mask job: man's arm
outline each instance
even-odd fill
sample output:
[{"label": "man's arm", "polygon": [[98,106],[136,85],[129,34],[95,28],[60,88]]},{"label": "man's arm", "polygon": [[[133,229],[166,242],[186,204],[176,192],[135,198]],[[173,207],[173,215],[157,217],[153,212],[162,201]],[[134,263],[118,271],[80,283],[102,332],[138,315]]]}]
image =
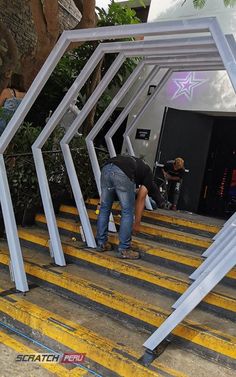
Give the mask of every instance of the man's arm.
[{"label": "man's arm", "polygon": [[144,209],[145,203],[145,199],[148,192],[147,188],[145,186],[141,185],[138,191],[135,206],[135,220],[133,226],[133,231],[138,232],[140,229],[141,220]]},{"label": "man's arm", "polygon": [[0,95],[0,107],[2,107],[4,103],[4,102],[8,97],[8,89],[3,89],[3,90]]},{"label": "man's arm", "polygon": [[173,176],[167,173],[166,172],[165,177],[167,180],[178,181],[180,180],[180,177],[176,176]]}]

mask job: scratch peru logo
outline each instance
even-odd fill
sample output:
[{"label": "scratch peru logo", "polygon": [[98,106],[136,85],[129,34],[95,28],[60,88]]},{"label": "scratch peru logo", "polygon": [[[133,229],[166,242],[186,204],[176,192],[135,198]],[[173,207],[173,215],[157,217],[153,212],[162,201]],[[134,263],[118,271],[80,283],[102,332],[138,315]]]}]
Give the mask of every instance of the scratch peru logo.
[{"label": "scratch peru logo", "polygon": [[46,353],[37,353],[33,354],[18,354],[16,357],[16,362],[44,363],[57,363],[66,364],[83,363],[85,359],[86,354],[84,353],[66,353],[62,354]]}]

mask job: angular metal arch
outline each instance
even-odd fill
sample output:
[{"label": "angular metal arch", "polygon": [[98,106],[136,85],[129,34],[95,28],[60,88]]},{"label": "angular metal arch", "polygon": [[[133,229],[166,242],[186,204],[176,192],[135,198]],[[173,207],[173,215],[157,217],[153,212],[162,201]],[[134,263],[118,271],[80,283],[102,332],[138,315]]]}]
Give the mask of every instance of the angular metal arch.
[{"label": "angular metal arch", "polygon": [[[72,31],[64,32],[28,91],[21,104],[7,126],[0,139],[0,170],[1,174],[0,187],[0,194],[1,202],[14,277],[17,289],[24,291],[28,290],[19,241],[6,172],[3,154],[11,140],[61,57],[66,50],[70,42],[96,40],[115,39],[133,36],[151,36],[156,38],[156,42],[152,41],[143,41],[143,45],[136,52],[137,56],[149,56],[154,55],[154,46],[157,41],[165,48],[167,54],[163,51],[163,67],[168,67],[168,61],[171,51],[176,47],[175,40],[176,36],[190,34],[189,43],[190,48],[188,52],[193,53],[197,51],[197,43],[191,35],[198,33],[208,33],[212,38],[222,60],[234,88],[236,91],[236,71],[235,56],[231,49],[232,45],[227,43],[227,39],[222,32],[216,19],[211,17],[207,18],[124,26]],[[41,149],[74,99],[99,60],[103,57],[105,51],[104,46],[97,49],[52,116],[37,140],[32,147],[37,173],[53,251],[56,263],[63,266],[65,262],[55,218]],[[99,97],[113,75],[111,70],[104,78],[96,90],[96,95],[90,98],[82,111],[72,124],[62,140],[61,145],[67,169],[80,214],[82,223],[86,236],[86,241],[89,246],[95,247],[95,243],[80,187],[75,173],[70,151],[69,144],[80,126],[91,104]],[[145,342],[145,348],[154,349],[159,343],[188,312],[189,308],[185,301],[190,300],[189,295],[168,320],[168,323],[154,333],[152,337]],[[117,42],[113,52],[119,52],[118,57],[113,64],[112,69],[116,70],[126,54],[131,57],[131,50],[135,53],[135,47],[124,48],[124,42]],[[181,53],[174,52],[171,57],[176,59],[177,64],[174,68],[178,71],[178,66]],[[165,38],[161,41],[162,36],[175,37],[169,45],[164,46]],[[229,268],[229,264],[225,264],[221,271],[215,270],[221,276]],[[199,296],[191,301],[191,308],[195,307],[201,298]],[[187,50],[182,55],[187,59]],[[202,69],[207,69],[207,65],[202,64]],[[159,51],[155,54],[160,58]],[[210,51],[207,60],[212,55]],[[207,38],[204,43],[207,47]],[[148,43],[150,47],[149,52],[147,47]],[[135,41],[132,46],[137,46]],[[217,62],[215,66],[219,67]]]}]

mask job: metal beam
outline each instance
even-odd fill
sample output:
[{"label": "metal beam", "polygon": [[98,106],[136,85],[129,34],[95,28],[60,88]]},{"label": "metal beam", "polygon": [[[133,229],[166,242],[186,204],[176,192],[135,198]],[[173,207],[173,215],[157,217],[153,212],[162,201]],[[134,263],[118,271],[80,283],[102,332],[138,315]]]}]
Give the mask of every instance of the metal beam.
[{"label": "metal beam", "polygon": [[229,252],[226,258],[225,258],[212,270],[204,278],[177,308],[165,321],[147,340],[143,345],[143,346],[152,351],[160,344],[179,323],[199,304],[202,300],[218,283],[231,269],[236,263],[236,247],[233,247]]}]

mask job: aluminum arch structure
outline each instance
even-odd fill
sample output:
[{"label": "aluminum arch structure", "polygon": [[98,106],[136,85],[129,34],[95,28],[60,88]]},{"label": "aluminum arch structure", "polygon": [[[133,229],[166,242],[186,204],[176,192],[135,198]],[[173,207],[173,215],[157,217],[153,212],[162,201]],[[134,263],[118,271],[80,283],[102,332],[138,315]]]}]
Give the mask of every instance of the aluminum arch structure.
[{"label": "aluminum arch structure", "polygon": [[[129,136],[138,121],[147,110],[149,106],[153,103],[160,91],[167,82],[174,70],[174,66],[175,67],[179,68],[176,70],[180,71],[188,69],[203,70],[208,66],[208,69],[222,69],[222,64],[217,66],[220,62],[220,60],[214,60],[214,57],[211,56],[212,63],[207,64],[203,62],[206,58],[205,56],[202,61],[200,57],[195,57],[196,65],[192,64],[190,67],[188,63],[184,63],[185,61],[192,60],[187,57],[180,57],[184,59],[181,63],[179,57],[174,59],[172,63],[169,61],[172,59],[168,59],[168,63],[165,63],[163,59],[149,64],[159,64],[159,68],[157,65],[157,72],[159,72],[161,68],[169,68],[163,75],[157,85],[154,92],[146,101],[133,121],[132,121],[124,135],[124,141],[126,142],[129,154],[135,156],[135,153],[130,140]],[[132,99],[128,103],[121,113],[105,136],[106,141],[110,155],[111,156],[115,156],[116,154],[112,138],[114,134],[128,115],[137,102],[137,98],[150,83],[153,77],[152,71],[149,76],[146,80],[143,86],[138,89]],[[148,196],[147,196],[145,201],[145,205],[148,210],[152,209]],[[180,64],[185,68],[179,70]],[[146,63],[148,64],[148,58]]]},{"label": "aluminum arch structure", "polygon": [[[207,251],[208,259],[189,277],[195,279],[195,280],[187,290],[175,303],[172,307],[175,310],[166,320],[147,340],[143,345],[150,351],[154,351],[157,347],[169,334],[202,300],[236,264],[236,232],[235,213],[221,232],[221,235],[215,237],[215,242]],[[236,61],[235,59],[232,65],[236,66]]]},{"label": "aluminum arch structure", "polygon": [[[106,52],[115,53],[121,51],[121,46],[129,48],[131,50],[136,50],[137,43],[140,49],[144,48],[147,53],[148,46],[152,47],[154,41],[147,41],[143,42],[119,42],[100,44],[64,98],[61,103],[52,115],[47,124],[35,142],[32,147],[42,198],[50,236],[52,250],[56,260],[57,254],[61,259],[63,255],[60,238],[56,223],[56,218],[53,209],[48,183],[46,177],[46,173],[41,149],[46,141],[53,131],[70,104],[86,81],[89,74],[91,74],[97,63],[103,56]],[[88,102],[73,123],[65,135],[61,142],[61,146],[76,203],[80,216],[86,240],[88,246],[92,247],[96,247],[96,245],[80,187],[68,144],[80,126],[82,122],[81,120],[88,108],[92,109],[91,104],[91,97]],[[122,62],[123,57],[120,55],[114,63],[112,68],[108,71],[96,92],[97,94],[104,82],[106,87],[114,74],[115,68],[117,71]],[[133,56],[130,51],[129,56]],[[185,40],[186,45],[189,41]],[[153,50],[149,53],[154,53]],[[94,93],[92,98],[95,98]]]},{"label": "aluminum arch structure", "polygon": [[[95,125],[86,138],[86,142],[98,190],[100,194],[100,169],[93,141],[119,103],[124,97],[135,81],[139,76],[143,68],[146,64],[150,64],[146,60],[142,60],[133,72],[129,77],[115,97],[113,99],[109,105]],[[178,49],[178,52],[186,53],[192,51],[189,47],[190,38],[183,38],[181,39],[176,39],[174,42],[173,39],[162,41],[157,41],[159,47],[158,52],[161,56],[162,49],[159,48],[167,48],[176,47],[177,43],[181,43]],[[202,47],[201,52],[217,52],[213,39],[210,37],[201,37],[199,38],[191,38],[191,48],[193,44],[194,45],[199,48]],[[115,156],[116,152],[110,136],[108,131],[105,137],[109,152],[111,156]],[[144,90],[144,87],[148,85],[146,83],[151,81],[155,76],[159,69],[157,68],[155,72],[152,71],[146,80],[144,84],[142,82],[139,86],[140,91]],[[128,112],[122,119],[120,123],[123,121],[128,114]],[[112,131],[115,123],[109,131]],[[114,131],[114,133],[119,126],[118,124],[117,127]]]},{"label": "aluminum arch structure", "polygon": [[[222,34],[219,29],[216,24],[216,34],[218,33],[217,38],[215,34],[214,36],[216,41],[217,40],[219,45],[221,45],[219,41],[221,38],[223,36],[222,45],[224,45],[221,49],[220,54],[229,74],[231,80],[235,90],[235,84],[234,82],[236,78],[235,75],[236,71],[235,70],[235,61],[232,56],[232,53],[227,43]],[[180,321],[188,314],[189,310],[189,302],[187,302],[188,305],[182,308],[183,304],[178,307],[174,313],[171,319],[171,315],[166,322],[165,320],[164,327],[168,327],[168,334],[176,325],[176,321]],[[166,336],[166,329],[164,328],[158,338],[157,335],[158,330],[144,344],[147,348],[152,349],[156,348],[156,347],[160,341],[160,337]],[[74,134],[78,130],[79,126],[78,122],[75,121],[71,127],[72,131],[69,130],[66,135],[64,142],[68,146],[69,141],[73,138]],[[193,299],[191,296],[191,294],[185,301],[189,300],[189,297],[194,308],[197,303],[198,297]],[[220,269],[218,264],[217,268],[220,270],[218,271],[221,275],[226,272],[224,266]],[[228,59],[226,58],[231,58],[230,65],[227,63]],[[179,315],[174,315],[180,311]],[[99,94],[100,87],[97,94]],[[214,34],[213,31],[211,30],[212,34]],[[84,117],[86,112],[83,113]],[[169,323],[165,324],[167,323],[169,319]]]},{"label": "aluminum arch structure", "polygon": [[[120,67],[126,57],[141,55],[151,55],[156,54],[155,49],[158,41],[152,41],[148,41],[109,43],[99,46],[101,51],[106,52],[113,52],[118,50],[122,51],[118,56],[104,77],[88,100],[79,114],[70,127],[61,141],[61,145],[66,165],[72,188],[76,201],[77,208],[80,215],[85,236],[88,246],[92,247],[96,247],[94,236],[90,224],[85,205],[83,199],[74,165],[69,146],[69,143],[82,124],[102,93],[105,89]],[[98,48],[90,59],[85,67],[90,73],[97,63],[97,57],[93,56],[97,53]],[[82,82],[86,77],[83,70],[78,77]],[[166,50],[162,50],[162,54],[167,54]],[[174,51],[180,53],[180,48]],[[205,46],[205,52],[206,50],[206,44]]]},{"label": "aluminum arch structure", "polygon": [[[152,95],[146,101],[143,107],[140,112],[130,126],[134,126],[142,114],[146,111],[148,107],[154,100],[157,96],[161,89],[165,84],[174,70],[181,71],[188,69],[201,70],[205,69],[207,70],[222,69],[222,64],[219,58],[217,59],[212,58],[212,62],[208,64],[203,62],[207,57],[198,57],[192,57],[192,63],[188,62],[185,63],[184,57],[178,58],[178,61],[175,57],[171,63],[171,59],[168,59],[168,63],[163,63],[163,60],[156,58],[156,60],[152,59],[146,59],[142,64],[148,65],[159,64],[151,71],[144,84],[139,86],[135,92],[134,96],[132,97],[105,136],[105,137],[110,155],[115,157],[116,153],[112,139],[113,136],[122,123],[135,105],[140,94],[148,87],[154,76],[164,68],[168,68],[167,71],[161,72],[163,73],[157,85],[156,89]],[[133,148],[128,146],[129,150],[128,150],[131,155],[135,155]],[[181,64],[181,69],[179,68]]]},{"label": "aluminum arch structure", "polygon": [[[72,41],[85,39],[90,40],[109,38],[120,38],[129,35],[142,35],[146,36],[151,35],[176,34],[181,34],[185,32],[189,32],[189,28],[193,33],[209,31],[209,26],[207,26],[204,19],[200,19],[198,24],[194,20],[190,20],[191,26],[187,23],[179,22],[165,22],[149,25],[139,25],[127,26],[115,29],[120,29],[116,36],[114,28],[101,28],[95,31],[90,29],[88,33],[84,32],[82,36],[75,31],[66,32],[67,37]],[[38,173],[40,187],[44,187],[48,185],[45,179],[41,178],[45,173],[40,149],[56,126],[56,118],[60,119],[71,101],[76,95],[86,80],[88,75],[92,70],[91,66],[97,66],[93,63],[99,62],[105,52],[99,54],[99,47],[93,55],[66,95],[63,100],[50,119],[48,123],[34,145],[34,152],[36,157],[36,152],[41,163],[38,166]],[[69,143],[80,126],[75,119],[61,142],[61,146],[63,153],[68,173],[76,200],[76,204],[79,211],[83,228],[88,246],[95,247],[95,242],[85,205],[83,199],[76,173],[74,167],[73,160],[70,152]],[[44,212],[54,218],[54,222],[51,222],[52,234],[55,232],[55,215],[52,210],[51,200],[50,196],[46,196],[45,199],[44,207],[48,206],[48,210]],[[60,246],[59,235],[56,240],[52,243]],[[214,18],[208,18],[209,23],[215,22]],[[48,221],[49,232],[50,234],[50,224]],[[40,170],[44,170],[41,175]],[[49,189],[45,190],[49,193]],[[35,159],[37,164],[37,157]]]},{"label": "aluminum arch structure", "polygon": [[[10,194],[3,157],[3,153],[22,122],[59,60],[67,48],[70,42],[77,41],[85,41],[109,38],[113,39],[132,36],[158,36],[188,33],[200,33],[208,32],[215,36],[218,34],[216,39],[219,46],[225,42],[224,37],[215,18],[210,17],[201,19],[175,21],[136,25],[128,25],[120,27],[109,27],[94,29],[64,32],[58,41],[54,49],[49,56],[21,103],[2,135],[0,139],[1,173],[0,192],[4,219],[12,263],[17,289],[24,291],[28,289],[23,268],[21,263],[22,259]],[[47,214],[54,210],[49,205],[51,199],[49,189],[41,183],[40,188],[44,206],[48,206]],[[60,265],[64,265],[64,257],[62,251],[60,253],[60,241],[58,244],[58,250],[55,246],[56,242],[56,238],[51,240],[54,251],[55,262]],[[45,131],[41,136],[41,140],[42,146],[45,142],[43,138],[47,139],[56,125],[51,122],[45,126]],[[75,87],[73,84],[66,97],[67,105],[62,109],[61,116],[67,110],[68,104],[74,100],[73,96]],[[231,61],[231,54],[229,49],[220,51],[224,58],[225,62]],[[42,159],[38,170],[42,172],[42,179],[46,181],[45,168]],[[228,70],[230,78],[234,75],[233,69],[229,65]],[[37,153],[39,149],[36,143],[34,158],[37,159]],[[56,227],[52,220],[50,224],[47,217],[48,227]],[[59,111],[57,115],[60,121]],[[40,161],[40,153],[38,155]]]},{"label": "aluminum arch structure", "polygon": [[[173,59],[173,61],[169,58],[166,62],[160,58],[155,60],[151,58],[145,60],[145,64],[149,65],[158,64],[156,73],[164,68],[168,68],[167,72],[163,72],[163,74],[159,81],[155,90],[151,96],[147,98],[143,106],[140,110],[135,119],[129,126],[129,128],[124,135],[125,138],[132,130],[136,123],[143,114],[155,99],[162,88],[165,85],[173,71],[182,71],[188,69],[200,70],[207,69],[205,70],[223,69],[222,60],[219,58],[211,56],[210,58],[211,62],[207,63],[203,63],[206,59],[206,55],[201,57],[200,55],[193,57],[180,57]],[[116,154],[112,138],[117,130],[128,115],[135,105],[139,96],[145,88],[149,86],[149,85],[152,80],[152,71],[147,78],[144,84],[139,86],[136,91],[134,95],[126,105],[121,113],[105,136],[109,152],[111,156],[115,156]],[[131,142],[127,144],[128,150],[131,155],[135,155]]]},{"label": "aluminum arch structure", "polygon": [[[61,146],[74,195],[76,200],[77,207],[80,214],[85,236],[88,246],[92,247],[96,247],[94,236],[91,227],[92,226],[84,226],[89,224],[90,225],[87,213],[76,172],[69,147],[69,143],[74,135],[78,130],[97,101],[125,60],[125,58],[133,56],[152,55],[156,54],[155,49],[158,42],[154,41],[141,41],[136,42],[123,42],[100,45],[100,49],[107,52],[112,52],[118,48],[121,51],[87,102],[79,114],[73,122],[69,129],[61,141]],[[87,64],[86,67],[92,69],[96,63],[93,56],[92,57]],[[82,80],[84,79],[82,71],[81,73]],[[166,53],[166,51],[162,51],[162,54]],[[114,228],[111,230],[115,230],[115,226]]]}]

